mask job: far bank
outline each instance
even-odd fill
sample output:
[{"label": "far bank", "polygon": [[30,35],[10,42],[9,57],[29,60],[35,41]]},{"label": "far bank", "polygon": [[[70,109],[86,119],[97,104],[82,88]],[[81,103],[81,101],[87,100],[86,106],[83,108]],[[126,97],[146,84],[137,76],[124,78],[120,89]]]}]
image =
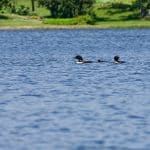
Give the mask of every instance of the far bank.
[{"label": "far bank", "polygon": [[12,30],[17,29],[15,30],[22,29],[99,29],[116,28],[150,28],[150,21],[144,21],[132,20],[134,21],[130,20],[132,21],[119,21],[115,22],[117,21],[105,22],[101,22],[95,25],[46,25],[41,22],[36,23],[30,22],[24,22],[26,23],[21,22],[15,23],[13,25],[13,22],[9,23],[5,22],[6,23],[1,23],[1,20],[0,23],[0,30],[6,29],[9,30],[14,29]]},{"label": "far bank", "polygon": [[94,6],[93,11],[88,14],[75,17],[71,18],[52,18],[49,11],[45,8],[38,7],[37,2],[34,4],[36,4],[36,8],[34,12],[31,12],[31,1],[26,0],[23,0],[21,4],[21,1],[17,1],[15,7],[18,11],[18,9],[21,11],[25,10],[19,8],[25,8],[29,7],[28,12],[25,13],[27,14],[14,13],[10,12],[10,10],[5,10],[5,9],[0,11],[0,29],[79,29],[84,28],[82,29],[93,28],[146,28],[150,28],[150,12],[145,17],[141,17],[140,9],[134,4],[135,0],[121,1],[114,1],[104,2],[97,0],[97,2]]}]

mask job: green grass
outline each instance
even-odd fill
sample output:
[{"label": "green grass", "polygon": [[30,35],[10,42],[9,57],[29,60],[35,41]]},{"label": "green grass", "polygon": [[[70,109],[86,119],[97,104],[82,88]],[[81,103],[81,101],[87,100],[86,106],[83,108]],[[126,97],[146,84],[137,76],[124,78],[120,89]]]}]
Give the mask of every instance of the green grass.
[{"label": "green grass", "polygon": [[7,19],[0,19],[0,27],[4,27],[9,26],[9,27],[22,26],[33,26],[42,25],[42,21],[41,21],[37,19],[32,19],[30,18],[17,15],[13,15],[7,14],[6,13]]},{"label": "green grass", "polygon": [[[34,13],[30,13],[30,15],[26,16],[21,16],[13,14],[11,14],[7,11],[4,11],[6,12],[2,14],[0,12],[0,28],[5,27],[22,27],[26,26],[31,27],[39,27],[41,28],[54,26],[59,28],[61,26],[68,26],[66,27],[72,26],[84,28],[86,27],[91,28],[117,28],[122,27],[120,28],[131,27],[150,27],[150,17],[147,17],[147,20],[141,19],[139,17],[139,13],[141,13],[137,10],[131,11],[127,9],[121,10],[123,9],[115,8],[115,9],[106,4],[106,6],[100,4],[107,2],[105,1],[114,2],[112,3],[117,2],[127,4],[131,4],[133,0],[97,0],[97,4],[96,4],[94,9],[95,13],[95,18],[93,19],[89,16],[88,15],[84,16],[80,16],[76,18],[66,19],[56,19],[50,18],[50,14],[48,10],[44,8],[39,8],[37,2],[36,4],[36,8]],[[30,8],[31,10],[31,0],[14,0],[18,8],[20,5],[24,5]]]},{"label": "green grass", "polygon": [[[49,10],[45,9],[47,8],[39,7],[37,1],[35,1],[35,10],[34,14],[35,14],[42,17],[49,16],[50,14]],[[18,8],[20,5],[23,5],[30,8],[30,11],[32,9],[31,6],[31,0],[14,0],[14,1]]]},{"label": "green grass", "polygon": [[116,2],[120,2],[128,4],[130,4],[135,0],[96,0],[97,3],[101,2],[105,3],[106,2],[111,2],[115,3]]},{"label": "green grass", "polygon": [[84,25],[89,24],[90,25],[95,24],[95,21],[90,17],[92,16],[86,15],[84,16],[80,16],[75,18],[63,19],[54,19],[52,18],[48,19],[44,19],[43,22],[44,24],[57,25]]},{"label": "green grass", "polygon": [[133,20],[129,21],[111,21],[107,22],[105,21],[99,22],[94,26],[98,26],[104,28],[146,28],[150,27],[150,21],[143,20],[143,21],[136,20]]},{"label": "green grass", "polygon": [[98,22],[101,21],[122,21],[133,20],[137,20],[137,18],[140,22],[140,16],[139,18],[140,14],[139,11],[135,10],[136,11],[122,11],[119,9],[110,9],[104,8],[106,9],[102,9],[96,10],[96,17]]},{"label": "green grass", "polygon": [[45,24],[56,25],[74,25],[78,24],[76,20],[77,19],[72,18],[70,19],[46,19],[42,22]]}]

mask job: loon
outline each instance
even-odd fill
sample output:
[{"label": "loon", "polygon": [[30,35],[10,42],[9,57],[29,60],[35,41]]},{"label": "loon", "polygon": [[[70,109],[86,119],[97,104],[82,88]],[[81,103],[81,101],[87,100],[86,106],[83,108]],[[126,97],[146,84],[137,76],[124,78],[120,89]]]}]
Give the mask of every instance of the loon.
[{"label": "loon", "polygon": [[117,64],[125,63],[125,61],[120,61],[120,59],[119,61],[120,57],[116,55],[115,57],[114,55],[114,63]]},{"label": "loon", "polygon": [[86,61],[82,59],[84,58],[80,55],[76,55],[74,58],[76,59],[76,63],[78,64],[91,63],[94,61]]},{"label": "loon", "polygon": [[[82,56],[80,55],[76,55],[74,58],[76,59],[76,63],[79,64],[89,63],[93,63],[93,61],[84,60]],[[103,62],[105,62],[99,59],[97,61],[98,63]]]}]

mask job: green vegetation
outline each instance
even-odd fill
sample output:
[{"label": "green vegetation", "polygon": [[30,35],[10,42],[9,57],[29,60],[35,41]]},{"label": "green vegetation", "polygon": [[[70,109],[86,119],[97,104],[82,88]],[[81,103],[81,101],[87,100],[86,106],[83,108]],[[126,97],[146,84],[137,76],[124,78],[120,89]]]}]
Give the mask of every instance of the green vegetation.
[{"label": "green vegetation", "polygon": [[[96,0],[97,1],[94,5],[94,9],[89,13],[85,15],[76,16],[73,18],[53,18],[50,14],[51,11],[49,10],[45,7],[39,7],[38,0],[35,0],[35,10],[33,13],[32,9],[31,0],[12,0],[14,1],[12,6],[15,6],[15,8],[11,7],[12,8],[8,7],[6,10],[4,6],[0,12],[0,28],[7,27],[18,27],[49,28],[53,27],[57,28],[66,27],[70,28],[74,27],[81,28],[113,28],[140,27],[150,27],[150,16],[148,12],[144,12],[146,16],[141,16],[141,8],[138,4],[137,6],[137,1],[139,2],[139,0]],[[142,6],[146,7],[149,11],[149,7],[148,3],[143,3],[143,5],[139,5]]]},{"label": "green vegetation", "polygon": [[54,18],[71,18],[76,16],[83,15],[87,14],[90,10],[95,2],[95,0],[38,0],[39,4],[40,5],[46,7],[49,11],[50,9],[51,15],[51,17]]},{"label": "green vegetation", "polygon": [[10,6],[12,0],[1,0],[0,3],[0,11],[3,7],[7,7]]}]

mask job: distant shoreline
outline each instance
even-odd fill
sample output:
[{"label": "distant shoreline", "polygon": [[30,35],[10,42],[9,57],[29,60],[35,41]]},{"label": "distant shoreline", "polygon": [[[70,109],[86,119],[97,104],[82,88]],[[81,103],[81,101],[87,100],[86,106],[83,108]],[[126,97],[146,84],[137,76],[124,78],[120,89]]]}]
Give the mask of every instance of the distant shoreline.
[{"label": "distant shoreline", "polygon": [[[49,10],[45,8],[41,7],[36,7],[36,9],[34,13],[29,12],[25,15],[20,15],[17,13],[11,13],[10,11],[6,10],[4,12],[0,12],[0,30],[24,30],[53,29],[106,29],[131,29],[150,28],[150,16],[146,16],[143,18],[140,17],[140,10],[135,8],[132,11],[132,0],[125,0],[121,2],[118,0],[108,3],[104,3],[101,1],[97,0],[97,4],[96,2],[94,6],[94,11],[91,13],[94,15],[83,15],[72,18],[51,18]],[[16,8],[20,7],[22,4],[26,7],[30,7],[30,11],[31,9],[31,2],[29,1],[23,0],[20,2],[16,3]]]},{"label": "distant shoreline", "polygon": [[33,29],[37,30],[40,29],[38,30],[46,29],[44,30],[49,29],[59,29],[57,30],[62,29],[138,29],[145,28],[150,29],[150,26],[125,26],[126,27],[120,26],[111,26],[107,27],[98,25],[65,25],[67,26],[63,25],[50,25],[48,26],[0,26],[0,30],[35,30]]}]

